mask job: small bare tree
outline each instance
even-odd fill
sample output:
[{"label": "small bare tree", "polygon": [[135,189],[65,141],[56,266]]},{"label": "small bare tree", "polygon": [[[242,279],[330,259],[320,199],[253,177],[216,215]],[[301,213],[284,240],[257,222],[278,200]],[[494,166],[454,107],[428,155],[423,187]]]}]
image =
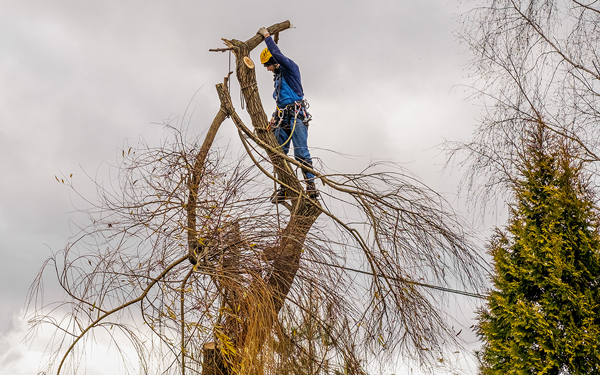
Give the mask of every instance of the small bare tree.
[{"label": "small bare tree", "polygon": [[[429,366],[444,360],[445,351],[458,341],[438,303],[436,291],[427,286],[477,288],[481,282],[481,262],[460,222],[443,198],[393,164],[373,164],[359,174],[336,174],[312,170],[323,186],[323,202],[312,199],[303,191],[296,170],[302,165],[283,154],[269,127],[257,88],[254,65],[248,54],[263,40],[259,34],[246,41],[224,40],[227,49],[235,55],[236,73],[254,130],[243,123],[232,104],[226,81],[216,86],[221,105],[201,145],[187,139],[179,128],[166,125],[174,135],[157,149],[143,145],[123,151],[116,187],[97,186],[101,203],[89,211],[90,221],[71,244],[48,260],[30,292],[35,312],[32,321],[35,328],[47,322],[56,328],[47,370],[59,374],[77,371],[87,341],[104,329],[117,347],[121,344],[119,331],[134,344],[142,373],[265,374],[364,374],[368,359],[385,360],[401,354]],[[211,147],[220,126],[229,117],[237,128],[247,157],[235,161]],[[54,305],[41,303],[42,273],[52,264],[66,296]],[[273,181],[285,186],[293,197],[283,205],[272,205],[267,198]],[[268,27],[270,34],[282,32],[291,26],[288,21]]]},{"label": "small bare tree", "polygon": [[513,185],[525,155],[527,136],[540,125],[563,139],[563,143],[572,145],[569,151],[575,159],[580,160],[596,181],[600,156],[600,136],[598,124],[600,120],[600,8],[597,1],[513,0],[488,0],[464,15],[460,36],[467,44],[473,54],[472,71],[477,79],[474,94],[482,99],[486,111],[472,141],[454,146],[455,150],[468,151],[469,173],[466,184],[484,201],[493,201],[492,194]]}]

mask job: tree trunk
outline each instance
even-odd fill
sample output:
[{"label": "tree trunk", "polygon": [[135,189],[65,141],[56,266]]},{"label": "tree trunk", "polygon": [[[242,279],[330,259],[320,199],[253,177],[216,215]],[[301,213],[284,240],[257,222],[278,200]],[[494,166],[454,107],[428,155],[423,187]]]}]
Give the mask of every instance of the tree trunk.
[{"label": "tree trunk", "polygon": [[[226,304],[238,304],[233,311],[238,311],[238,323],[226,328],[229,337],[235,341],[236,353],[244,353],[251,366],[255,366],[255,359],[261,355],[264,341],[272,334],[272,328],[291,288],[295,276],[299,268],[301,254],[307,234],[322,210],[319,203],[314,200],[309,200],[303,192],[301,183],[288,162],[272,132],[268,128],[268,119],[259,96],[254,65],[248,63],[249,53],[263,41],[263,37],[257,34],[245,42],[234,40],[223,40],[236,57],[236,73],[254,130],[253,134],[249,134],[259,146],[265,150],[275,168],[277,177],[288,189],[292,196],[291,214],[289,222],[280,235],[279,246],[269,249],[272,269],[268,278],[253,281],[247,290],[246,298],[241,298],[234,293],[227,293],[222,287],[223,299],[231,298]],[[188,207],[188,236],[190,252],[198,256],[198,244],[195,219],[197,189],[206,151],[204,145],[198,157],[190,187]],[[223,116],[230,116],[239,130],[247,129],[235,111],[226,85],[220,84],[217,89],[221,103],[221,107],[205,141],[211,143],[219,123],[224,120]],[[204,349],[203,375],[214,375],[232,372],[219,350],[219,343],[213,343]],[[272,35],[291,27],[289,20],[267,28]],[[256,372],[254,368],[245,368],[249,372]],[[255,320],[255,316],[260,316],[260,321]],[[256,303],[257,297],[262,302]]]}]

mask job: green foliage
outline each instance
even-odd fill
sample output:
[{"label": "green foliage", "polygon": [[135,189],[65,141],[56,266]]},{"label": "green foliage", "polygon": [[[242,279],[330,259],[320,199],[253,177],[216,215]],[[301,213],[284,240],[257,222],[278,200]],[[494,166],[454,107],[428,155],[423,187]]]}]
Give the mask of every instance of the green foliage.
[{"label": "green foliage", "polygon": [[527,149],[521,177],[514,187],[515,202],[511,207],[511,216],[506,233],[498,231],[491,242],[490,249],[496,271],[493,276],[494,290],[489,296],[488,306],[479,312],[478,335],[485,341],[480,357],[482,374],[585,374],[600,373],[600,291],[598,287],[600,279],[600,245],[597,216],[590,198],[586,191],[582,174],[578,166],[573,165],[564,149],[554,146],[541,134],[536,134]]}]

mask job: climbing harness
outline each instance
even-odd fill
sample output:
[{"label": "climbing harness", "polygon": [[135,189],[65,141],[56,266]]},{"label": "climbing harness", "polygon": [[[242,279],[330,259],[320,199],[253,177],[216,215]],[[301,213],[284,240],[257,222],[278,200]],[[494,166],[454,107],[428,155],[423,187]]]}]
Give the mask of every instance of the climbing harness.
[{"label": "climbing harness", "polygon": [[[300,105],[298,101],[292,104],[294,104],[294,117],[293,126],[290,132],[289,136],[285,142],[280,145],[280,147],[282,147],[288,143],[291,139],[294,133],[298,116],[299,112],[299,108],[301,108],[301,103]],[[277,106],[279,120],[278,127],[283,122],[284,116],[287,116],[284,112],[292,105],[290,104],[283,110],[278,107]]]},{"label": "climbing harness", "polygon": [[[309,107],[309,105],[305,98],[290,104],[282,109],[283,108],[276,107],[276,112],[274,117],[276,122],[274,129],[278,128],[283,129],[283,125],[291,125],[291,130],[289,135],[286,141],[279,146],[282,147],[288,143],[291,139],[294,133],[296,125],[299,115],[301,116],[301,120],[307,128],[309,123],[312,119],[312,115],[305,109]],[[293,111],[294,116],[292,124],[291,119],[291,111]]]}]

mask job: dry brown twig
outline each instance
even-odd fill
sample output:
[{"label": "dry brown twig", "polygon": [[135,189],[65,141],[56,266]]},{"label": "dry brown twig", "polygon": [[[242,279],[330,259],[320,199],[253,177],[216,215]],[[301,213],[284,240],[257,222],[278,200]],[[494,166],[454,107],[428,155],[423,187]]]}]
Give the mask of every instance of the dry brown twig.
[{"label": "dry brown twig", "polygon": [[[394,165],[372,165],[360,174],[328,174],[314,170],[324,185],[327,207],[305,195],[295,170],[296,161],[282,154],[272,133],[267,130],[267,119],[258,93],[254,68],[242,61],[263,39],[258,34],[247,41],[224,40],[236,57],[236,72],[254,131],[250,131],[234,110],[226,82],[215,86],[222,104],[200,147],[193,146],[176,127],[171,127],[172,141],[154,149],[145,145],[124,153],[117,186],[111,190],[98,185],[102,205],[90,211],[91,224],[82,228],[79,238],[51,259],[66,296],[49,312],[46,305],[34,304],[34,326],[48,322],[60,333],[49,350],[54,354],[47,369],[63,374],[77,372],[78,351],[98,328],[120,326],[134,344],[144,373],[219,374],[327,374],[332,373],[363,374],[368,359],[412,358],[427,366],[439,362],[449,345],[458,342],[426,284],[479,288],[482,264],[460,222],[442,198]],[[216,133],[228,116],[237,126],[251,163],[246,167],[245,160],[231,160],[211,148]],[[267,199],[273,179],[291,189],[293,198],[281,213]],[[41,296],[41,275],[31,291],[31,300],[36,303]],[[282,32],[291,26],[288,21],[269,27],[271,33]],[[64,321],[52,321],[58,311],[65,314]],[[119,336],[108,328],[109,336],[117,342]],[[366,270],[358,275],[348,266]]]}]

